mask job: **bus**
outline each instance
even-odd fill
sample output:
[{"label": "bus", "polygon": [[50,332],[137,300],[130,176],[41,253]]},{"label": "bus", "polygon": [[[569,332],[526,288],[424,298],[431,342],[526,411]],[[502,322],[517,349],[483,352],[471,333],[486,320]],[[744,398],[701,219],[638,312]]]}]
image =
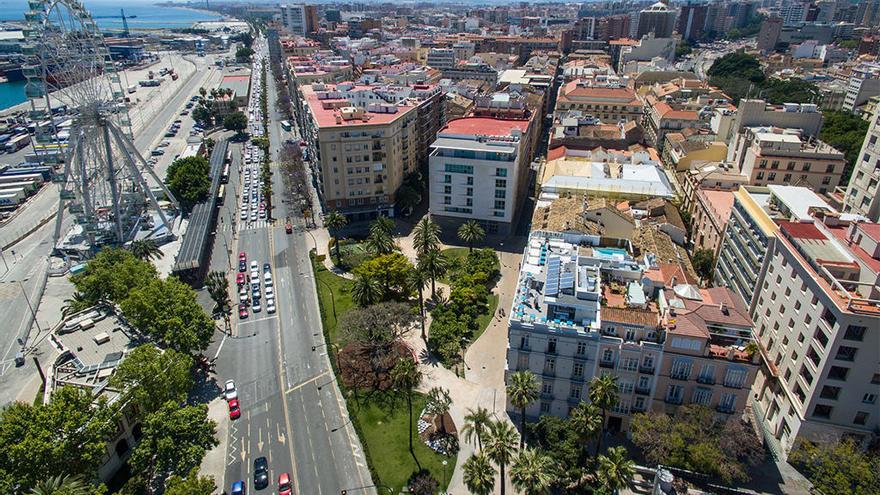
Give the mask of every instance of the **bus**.
[{"label": "bus", "polygon": [[225,195],[225,185],[220,184],[219,189],[218,188],[217,205],[218,207],[223,204],[224,199]]},{"label": "bus", "polygon": [[221,179],[221,184],[225,184],[228,183],[229,179],[230,169],[230,164],[231,163],[227,162],[224,167],[223,174],[222,172]]},{"label": "bus", "polygon": [[292,127],[290,122],[286,120],[285,120],[280,123],[283,130],[288,131],[288,132],[291,131]]},{"label": "bus", "polygon": [[5,145],[6,153],[13,153],[23,148],[30,143],[30,135],[26,134],[11,138]]}]

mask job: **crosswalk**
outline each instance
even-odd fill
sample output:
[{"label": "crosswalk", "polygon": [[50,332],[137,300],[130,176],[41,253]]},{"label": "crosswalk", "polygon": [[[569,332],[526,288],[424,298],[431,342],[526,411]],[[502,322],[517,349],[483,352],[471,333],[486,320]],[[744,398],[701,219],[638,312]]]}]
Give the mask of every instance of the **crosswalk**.
[{"label": "crosswalk", "polygon": [[236,225],[235,229],[229,224],[222,224],[218,226],[217,230],[224,232],[232,232],[233,230],[254,230],[264,228],[271,227],[272,223],[266,219],[259,219],[252,222],[250,220],[246,221],[239,221]]}]

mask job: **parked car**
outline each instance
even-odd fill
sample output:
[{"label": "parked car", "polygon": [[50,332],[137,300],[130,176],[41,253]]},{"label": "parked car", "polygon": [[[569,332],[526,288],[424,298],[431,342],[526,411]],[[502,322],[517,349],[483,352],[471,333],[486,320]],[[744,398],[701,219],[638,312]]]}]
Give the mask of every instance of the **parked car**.
[{"label": "parked car", "polygon": [[241,412],[238,399],[233,399],[228,402],[229,410],[229,416],[232,420],[240,418]]}]

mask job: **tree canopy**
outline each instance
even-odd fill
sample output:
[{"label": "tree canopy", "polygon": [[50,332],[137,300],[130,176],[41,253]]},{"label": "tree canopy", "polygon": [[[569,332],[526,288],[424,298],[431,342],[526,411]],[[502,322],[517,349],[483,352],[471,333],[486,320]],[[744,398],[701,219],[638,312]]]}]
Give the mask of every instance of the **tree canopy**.
[{"label": "tree canopy", "polygon": [[841,182],[843,185],[848,183],[853,169],[868,131],[869,123],[852,113],[835,111],[823,112],[824,122],[819,135],[820,139],[844,153],[847,163]]},{"label": "tree canopy", "polygon": [[93,405],[93,397],[86,391],[69,387],[63,387],[53,394],[49,403],[34,405],[16,402],[0,412],[0,442],[3,446],[3,454],[0,458],[0,493],[25,493],[47,477],[68,473],[95,473],[105,453],[106,443],[105,437],[117,428],[112,410],[102,402]]},{"label": "tree canopy", "polygon": [[210,188],[210,166],[207,158],[200,156],[193,156],[176,160],[169,166],[166,177],[168,188],[185,209],[191,209],[193,205],[207,198]]},{"label": "tree canopy", "polygon": [[400,299],[408,294],[407,285],[407,276],[414,268],[405,255],[397,251],[376,256],[360,264],[354,271],[355,275],[371,277],[379,281],[383,293],[382,300],[388,300],[394,298]]},{"label": "tree canopy", "polygon": [[761,443],[750,428],[742,420],[732,419],[725,421],[717,418],[715,411],[705,406],[691,404],[679,408],[674,417],[659,413],[639,414],[634,417],[632,427],[632,440],[643,451],[646,458],[652,463],[669,465],[718,477],[727,484],[750,480],[749,468],[757,464],[763,459],[764,453]]},{"label": "tree canopy", "polygon": [[802,469],[816,488],[826,495],[864,495],[880,493],[880,456],[875,452],[865,452],[849,439],[837,443],[817,444],[806,442],[790,454],[789,461]]},{"label": "tree canopy", "polygon": [[144,485],[149,494],[160,490],[166,480],[175,475],[182,476],[190,474],[193,469],[198,467],[207,450],[219,444],[214,436],[216,424],[207,418],[207,406],[203,405],[181,407],[177,402],[169,401],[156,412],[148,416],[143,423],[143,437],[129,459],[132,470]]},{"label": "tree canopy", "polygon": [[164,343],[177,351],[190,354],[205,349],[213,336],[214,323],[197,302],[194,290],[176,278],[172,277],[167,279],[155,279],[146,284],[131,291],[130,295],[121,304],[122,311],[129,323],[138,330]]},{"label": "tree canopy", "polygon": [[225,129],[233,131],[240,134],[247,128],[248,120],[244,113],[237,111],[229,114],[224,117],[223,124]]},{"label": "tree canopy", "polygon": [[193,361],[190,356],[171,349],[161,351],[153,344],[145,344],[134,349],[116,369],[111,378],[110,385],[125,390],[131,394],[132,399],[148,413],[156,412],[167,401],[182,403],[186,398],[187,391],[194,385],[191,375]]},{"label": "tree canopy", "polygon": [[82,297],[84,306],[88,307],[103,299],[119,303],[127,297],[131,290],[157,278],[156,268],[151,263],[139,259],[133,254],[125,249],[115,248],[107,248],[102,250],[89,262],[83,272],[71,276],[71,280]]}]

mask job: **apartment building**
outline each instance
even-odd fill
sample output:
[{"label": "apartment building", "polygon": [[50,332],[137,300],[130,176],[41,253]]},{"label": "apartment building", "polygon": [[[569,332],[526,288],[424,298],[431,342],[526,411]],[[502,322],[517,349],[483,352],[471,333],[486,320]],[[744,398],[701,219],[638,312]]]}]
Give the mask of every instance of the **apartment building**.
[{"label": "apartment building", "polygon": [[489,84],[490,89],[494,89],[497,84],[499,75],[497,70],[488,64],[480,60],[462,62],[456,63],[453,67],[443,70],[443,77],[452,81],[471,80],[483,81]]},{"label": "apartment building", "polygon": [[637,97],[634,90],[624,87],[595,87],[584,81],[576,80],[560,86],[556,103],[556,113],[571,110],[579,110],[603,121],[609,123],[617,123],[621,121],[640,121],[644,110],[644,105]]},{"label": "apartment building", "polygon": [[657,38],[668,38],[672,36],[675,27],[677,14],[675,10],[671,10],[669,6],[662,2],[658,2],[640,11],[638,15],[638,22],[636,30],[636,37],[640,39],[644,36],[651,34]]},{"label": "apartment building", "polygon": [[877,186],[880,181],[880,132],[880,106],[878,106],[873,115],[869,129],[864,141],[849,182],[844,200],[844,211],[848,213],[854,213],[862,215],[868,218],[873,222],[880,222],[880,191]]},{"label": "apartment building", "polygon": [[511,120],[486,117],[466,117],[450,121],[437,135],[437,139],[431,145],[432,150],[429,157],[429,175],[430,209],[435,220],[444,227],[453,228],[468,220],[476,220],[483,225],[487,233],[508,235],[512,232],[526,191],[530,159],[532,120],[525,119]]},{"label": "apartment building", "polygon": [[689,2],[681,7],[676,24],[675,31],[681,35],[683,39],[688,41],[699,40],[703,38],[705,31],[706,18],[708,11],[708,4],[696,3],[692,1],[687,1]]},{"label": "apartment building", "polygon": [[432,48],[428,51],[427,58],[427,65],[431,67],[442,71],[451,69],[456,65],[455,51],[451,48]]},{"label": "apartment building", "polygon": [[701,249],[708,250],[717,256],[724,236],[734,200],[733,192],[724,190],[717,190],[706,188],[698,188],[695,194],[695,206],[693,214],[691,239],[694,249]]},{"label": "apartment building", "polygon": [[[528,370],[537,375],[541,383],[540,399],[526,408],[528,419],[550,414],[563,417],[587,397],[591,378],[611,374],[617,377],[620,402],[609,414],[608,428],[613,431],[628,431],[633,413],[648,411],[671,411],[680,404],[697,403],[713,407],[726,418],[742,411],[757,368],[757,358],[746,349],[751,339],[751,323],[744,305],[734,302],[735,295],[725,289],[700,290],[686,281],[662,292],[657,304],[646,299],[654,291],[641,284],[648,273],[661,274],[652,254],[637,263],[624,249],[597,247],[599,236],[537,231],[531,235],[524,254],[515,297],[509,318],[506,378],[512,372]],[[626,297],[611,292],[610,285],[626,286]],[[516,416],[520,412],[508,404],[509,413]],[[601,301],[618,301],[613,307]]]},{"label": "apartment building", "polygon": [[749,344],[754,342],[752,333],[753,325],[745,306],[728,288],[698,289],[695,285],[681,284],[661,291],[658,302],[665,332],[662,360],[659,366],[654,395],[654,410],[672,414],[679,405],[697,404],[713,408],[722,415],[733,417],[741,415],[747,404],[751,387],[758,372],[759,355]]},{"label": "apartment building", "polygon": [[778,229],[777,221],[810,221],[810,211],[824,210],[830,212],[835,211],[814,192],[806,188],[789,186],[770,185],[766,187],[744,186],[733,193],[734,199],[730,214],[714,271],[714,282],[716,286],[728,287],[738,294],[750,309],[753,303],[758,281],[767,252],[773,247]]},{"label": "apartment building", "polygon": [[831,146],[817,139],[803,137],[799,129],[787,129],[772,127],[749,127],[737,135],[728,151],[728,160],[736,164],[743,175],[749,177],[750,184],[757,185],[781,184],[810,187],[821,194],[832,191],[839,185],[846,163],[844,154]]},{"label": "apartment building", "polygon": [[754,386],[754,410],[769,447],[783,459],[801,440],[828,441],[850,438],[863,445],[876,436],[880,423],[880,366],[876,357],[880,342],[880,224],[848,220],[836,213],[816,212],[813,221],[795,222],[780,220],[775,242],[767,254],[758,284],[762,292],[750,311],[756,326],[763,365]]},{"label": "apartment building", "polygon": [[[336,84],[314,84],[300,86],[306,123],[303,128],[309,130],[304,134],[319,183],[319,190],[326,209],[339,211],[349,217],[349,221],[368,220],[379,214],[393,216],[395,195],[405,176],[418,170],[419,124],[419,105],[425,98],[417,98],[413,89],[389,85],[358,85],[349,82]],[[422,90],[428,95],[439,90],[437,86],[425,86]]]},{"label": "apartment building", "polygon": [[823,116],[815,104],[803,104],[789,103],[781,105],[768,105],[764,100],[756,99],[744,99],[739,102],[731,125],[727,134],[719,135],[720,139],[728,140],[748,127],[757,127],[764,126],[769,127],[792,128],[800,129],[803,137],[817,137],[823,124]]},{"label": "apartment building", "polygon": [[299,4],[295,5],[281,5],[280,8],[282,24],[287,30],[296,35],[305,36],[316,31],[318,27],[318,22],[317,7],[314,5]]},{"label": "apartment building", "polygon": [[846,95],[844,96],[843,110],[851,112],[856,112],[860,106],[864,105],[871,97],[880,95],[880,63],[870,62],[864,62],[853,68],[848,82]]}]

